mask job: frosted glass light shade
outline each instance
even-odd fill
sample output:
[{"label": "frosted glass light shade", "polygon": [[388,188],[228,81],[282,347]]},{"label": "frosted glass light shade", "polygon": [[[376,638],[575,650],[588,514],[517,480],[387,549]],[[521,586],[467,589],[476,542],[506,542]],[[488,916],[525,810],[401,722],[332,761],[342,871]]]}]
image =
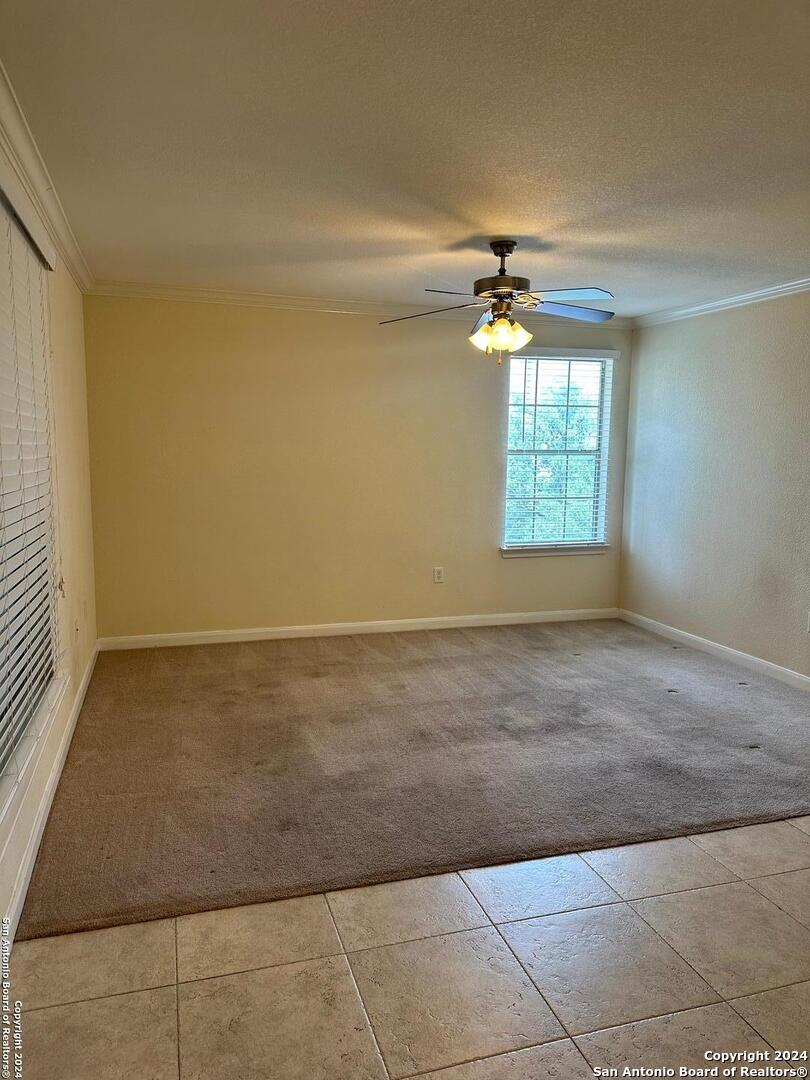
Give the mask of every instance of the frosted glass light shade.
[{"label": "frosted glass light shade", "polygon": [[469,341],[477,348],[483,352],[488,353],[492,353],[492,329],[491,324],[486,323],[474,334],[469,337]]},{"label": "frosted glass light shade", "polygon": [[500,317],[492,325],[492,333],[491,338],[493,348],[499,351],[511,351],[512,345],[512,324],[509,319],[505,317]]},{"label": "frosted glass light shade", "polygon": [[514,322],[512,329],[513,333],[512,338],[513,342],[508,351],[514,351],[523,347],[529,343],[534,336],[524,328],[521,324]]},{"label": "frosted glass light shade", "polygon": [[470,342],[477,348],[488,354],[494,351],[501,352],[505,351],[512,352],[523,347],[532,340],[533,335],[518,323],[506,317],[500,317],[492,323],[486,323],[474,334],[469,337]]}]

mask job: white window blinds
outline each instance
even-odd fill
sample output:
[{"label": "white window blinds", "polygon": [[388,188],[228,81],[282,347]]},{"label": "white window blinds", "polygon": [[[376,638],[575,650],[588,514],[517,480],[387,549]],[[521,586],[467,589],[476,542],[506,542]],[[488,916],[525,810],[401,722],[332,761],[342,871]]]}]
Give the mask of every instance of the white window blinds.
[{"label": "white window blinds", "polygon": [[55,673],[56,645],[53,572],[52,495],[48,385],[48,325],[47,292],[44,267],[7,207],[0,202],[0,769],[4,768],[43,698]]},{"label": "white window blinds", "polygon": [[515,355],[511,358],[510,373],[504,549],[551,547],[570,548],[599,545],[606,543],[607,479],[612,371],[611,358],[541,358]]}]

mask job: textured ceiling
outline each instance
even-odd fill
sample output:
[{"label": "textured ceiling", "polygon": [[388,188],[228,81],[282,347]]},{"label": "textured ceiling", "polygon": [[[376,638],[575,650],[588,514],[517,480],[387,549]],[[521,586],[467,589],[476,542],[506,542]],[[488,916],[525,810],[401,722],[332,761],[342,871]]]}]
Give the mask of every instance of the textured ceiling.
[{"label": "textured ceiling", "polygon": [[569,0],[487,4],[464,0],[330,0],[147,0],[126,4],[100,0],[2,0],[0,28],[1,55],[87,260],[97,279],[398,303],[423,302],[423,287],[462,288],[494,268],[485,237],[506,234],[528,238],[510,266],[540,287],[598,284],[616,293],[618,313],[634,315],[717,298],[803,277],[810,261],[810,5],[799,0]]}]

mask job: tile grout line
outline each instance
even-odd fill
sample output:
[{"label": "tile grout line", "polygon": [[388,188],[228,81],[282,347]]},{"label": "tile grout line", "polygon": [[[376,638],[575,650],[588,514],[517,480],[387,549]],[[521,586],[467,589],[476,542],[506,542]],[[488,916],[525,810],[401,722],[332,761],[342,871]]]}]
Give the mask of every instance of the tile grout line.
[{"label": "tile grout line", "polygon": [[351,949],[343,949],[346,956],[383,949],[393,948],[400,945],[430,940],[437,937],[451,936],[469,932],[473,930],[488,928],[493,923],[489,921],[476,926],[466,927],[454,930],[442,931],[437,933],[405,938],[400,940],[372,945]]},{"label": "tile grout line", "polygon": [[747,994],[736,995],[733,999],[724,999],[731,1009],[761,1037],[771,1048],[775,1050],[776,1046],[768,1041],[739,1010],[735,1004],[735,1001],[756,996],[778,990],[787,989],[794,986],[799,986],[806,983],[810,984],[810,979],[803,979],[778,987],[770,988],[766,990],[757,991]]},{"label": "tile grout line", "polygon": [[[744,1024],[748,1027],[757,1035],[762,1038],[765,1043],[773,1049],[775,1048],[766,1040],[759,1033],[738,1011],[731,1003],[732,1000],[727,997],[704,976],[676,949],[674,945],[670,944],[663,936],[659,934],[655,927],[651,926],[640,912],[636,912],[641,919],[659,936],[661,940],[671,948],[698,976],[700,978],[717,994],[721,1002],[726,1004],[740,1017]],[[773,987],[772,989],[779,989],[782,987]],[[756,991],[753,993],[766,992],[764,991]],[[748,883],[743,881],[742,884],[747,885]],[[808,980],[799,980],[800,983]],[[785,984],[788,985],[796,985],[794,984]],[[738,997],[744,995],[737,995]],[[751,890],[755,892],[757,890]]]},{"label": "tile grout line", "polygon": [[[669,896],[678,896],[688,892],[706,891],[712,889],[724,888],[730,885],[736,885],[740,884],[748,886],[752,891],[770,903],[803,929],[810,929],[810,928],[795,916],[783,909],[774,901],[771,898],[760,892],[751,885],[751,881],[756,879],[747,879],[737,876],[734,880],[711,885],[699,886],[693,888],[677,890],[673,892],[666,893],[652,894],[640,897],[629,899],[624,899],[621,901],[629,906],[645,900],[665,898]],[[651,929],[691,967],[693,967],[686,958],[657,931],[634,907],[633,909]],[[720,993],[711,983],[694,968],[693,969],[700,978],[702,978],[715,992]],[[610,887],[609,883],[599,872],[596,868],[591,867],[598,876]],[[737,873],[724,865],[715,859],[725,869],[732,873]],[[606,904],[592,905],[595,907],[610,906]],[[763,877],[778,876],[776,875],[760,875]],[[791,873],[796,871],[785,871],[781,873]],[[589,910],[584,908],[574,910]],[[799,980],[800,983],[808,980]],[[688,841],[691,837],[685,837]],[[798,869],[810,869],[809,867]],[[564,914],[564,912],[559,912],[558,914]],[[589,867],[587,860],[584,860]],[[695,847],[700,847],[696,843]],[[517,921],[526,921],[524,920],[514,920]]]},{"label": "tile grout line", "polygon": [[[731,832],[739,829],[754,828],[758,825],[764,825],[791,824],[790,819],[778,819],[773,821],[763,822],[745,826],[733,826],[727,829],[711,830],[707,832],[687,835],[683,837],[728,872],[735,874],[739,880],[748,881],[760,877],[774,876],[777,874],[794,872],[797,870],[810,869],[810,861],[806,864],[789,870],[745,876],[726,864],[719,855],[715,854],[702,846],[699,842],[699,837],[710,837],[720,832]],[[800,834],[804,831],[795,826],[794,826]],[[805,833],[805,838],[810,839],[810,835]]]},{"label": "tile grout line", "polygon": [[755,895],[780,912],[784,915],[793,923],[801,929],[806,931],[810,928],[794,915],[782,908],[772,899],[753,887],[748,880],[742,880],[740,883],[748,887]]},{"label": "tile grout line", "polygon": [[608,1031],[617,1030],[640,1023],[644,1023],[673,1016],[677,1016],[706,1009],[716,1008],[723,1005],[728,1005],[736,1015],[740,1016],[744,1023],[769,1046],[771,1046],[733,1006],[729,1000],[721,999],[720,1001],[678,1009],[674,1009],[664,1013],[625,1022],[595,1029],[572,1036],[572,1041],[576,1043],[578,1039],[582,1039]]},{"label": "tile grout line", "polygon": [[396,1080],[421,1080],[422,1077],[439,1075],[444,1071],[454,1070],[460,1067],[481,1062],[491,1061],[514,1054],[519,1054],[536,1049],[574,1041],[570,1036],[561,1036],[542,1043],[535,1043],[512,1050],[500,1051],[493,1054],[485,1054],[474,1058],[470,1058],[434,1069],[421,1070],[416,1073],[408,1073]]},{"label": "tile grout line", "polygon": [[[697,976],[700,980],[722,999],[720,992],[672,945],[656,930],[632,904],[638,901],[624,901],[626,907],[636,915],[649,927],[656,937],[675,953]],[[595,868],[592,868],[597,875],[608,885],[610,885]],[[705,886],[701,888],[719,888],[723,885],[714,885],[712,886]],[[681,892],[699,891],[697,888],[693,890],[684,890]],[[646,897],[641,899],[651,899],[659,897]],[[660,894],[662,896],[677,894]],[[732,882],[724,884],[734,884]]]},{"label": "tile grout line", "polygon": [[749,883],[766,878],[787,876],[787,875],[804,871],[810,870],[810,865],[806,866],[801,866],[787,870],[777,871],[769,873],[753,875],[747,878],[742,879]]},{"label": "tile grout line", "polygon": [[[573,1040],[570,1032],[550,1003],[532,978],[520,959],[511,947],[508,941],[500,930],[499,925],[494,923],[489,913],[475,894],[471,887],[460,871],[457,875],[461,880],[473,898],[479,905],[490,922],[492,927],[520,967],[531,984],[535,988],[541,999],[549,1009],[569,1040]],[[583,1059],[588,1063],[579,1047],[575,1047]]]},{"label": "tile grout line", "polygon": [[773,1051],[777,1048],[765,1038],[739,1011],[732,1002],[731,1000],[726,1000],[725,1002],[732,1010],[736,1015],[740,1017],[742,1021],[754,1031]]},{"label": "tile grout line", "polygon": [[116,992],[49,1004],[23,1010],[22,1016],[37,1012],[110,999],[128,996],[163,989],[168,989],[176,985],[175,981],[151,986],[141,987],[136,989]]},{"label": "tile grout line", "polygon": [[346,955],[345,950],[332,953],[321,954],[314,956],[306,956],[293,960],[287,960],[274,963],[262,964],[255,967],[223,971],[217,974],[200,976],[195,978],[190,978],[179,981],[179,985],[188,985],[198,982],[211,981],[215,979],[224,978],[265,970],[271,970],[319,960],[331,959],[341,956]]},{"label": "tile grout line", "polygon": [[350,976],[368,1024],[369,1030],[380,1060],[386,1080],[391,1080],[389,1070],[381,1049],[380,1044],[359,985],[352,967],[349,955],[345,949],[339,928],[327,894],[323,893],[324,900],[337,936],[340,945],[347,962]]},{"label": "tile grout line", "polygon": [[686,964],[697,976],[721,1001],[725,1000],[720,990],[711,983],[708,978],[702,975],[687,958],[682,955],[679,950],[664,937],[638,910],[628,905],[634,913],[656,936],[666,946]]},{"label": "tile grout line", "polygon": [[[718,832],[722,832],[731,831],[731,829],[714,830],[707,833],[692,834],[685,836],[685,839],[725,870],[735,875],[738,880],[747,880],[729,866],[717,855],[704,848],[695,837],[704,836],[711,836]],[[752,826],[733,826],[732,828],[744,828]],[[774,824],[775,822],[762,823],[765,824]]]},{"label": "tile grout line", "polygon": [[467,881],[464,876],[465,871],[457,871],[456,875],[460,880],[472,898],[479,907],[487,920],[489,925],[495,927],[496,925],[491,916],[482,902],[476,895],[472,888]]},{"label": "tile grout line", "polygon": [[[714,985],[706,978],[671,944],[652,926],[636,908],[631,906],[631,902],[625,901],[626,906],[644,922],[661,941],[675,953],[697,976],[697,977],[719,997],[721,1002],[728,1004],[737,1015],[740,1015]],[[742,1021],[753,1031],[758,1034],[752,1026],[746,1021],[744,1017],[741,1017]],[[597,875],[607,884],[610,885],[595,868],[592,868]],[[723,885],[715,885],[713,886],[706,886],[703,888],[719,888]],[[576,1046],[585,1057],[584,1053],[574,1039]],[[677,1012],[691,1011],[689,1008],[682,1010],[674,1010]],[[729,868],[723,867],[730,872],[736,873]],[[695,1006],[690,1008],[708,1007],[706,1006]],[[646,897],[640,899],[650,899],[656,897]],[[592,1067],[590,1062],[585,1058],[589,1066]],[[677,894],[660,894],[663,896]],[[682,890],[685,891],[699,891],[697,890]],[[634,1023],[639,1021],[631,1021],[628,1023]],[[765,1040],[762,1041],[766,1041],[766,1045],[771,1045]],[[735,884],[733,882],[723,884]],[[646,1019],[653,1019],[653,1017],[645,1018]],[[689,836],[685,838],[689,841]],[[708,1003],[710,1004],[718,1004],[717,1003]],[[694,845],[699,848],[699,845]],[[658,1014],[661,1015],[668,1015],[666,1014]]]},{"label": "tile grout line", "polygon": [[[665,1016],[674,1015],[685,1012],[690,1012],[698,1009],[711,1007],[720,1004],[729,1004],[729,1002],[724,998],[719,993],[702,975],[693,968],[691,964],[676,951],[659,933],[651,926],[639,914],[639,916],[658,938],[688,965],[695,973],[701,981],[705,983],[712,991],[718,995],[719,1000],[714,1002],[709,1002],[698,1005],[693,1005],[679,1009],[670,1009],[665,1012],[655,1014],[626,1021],[621,1024],[614,1025],[610,1025],[606,1028],[597,1028],[590,1031],[582,1032],[575,1035],[571,1033],[556,1013],[548,1001],[549,1007],[563,1028],[566,1032],[567,1036],[573,1043],[588,1067],[591,1071],[593,1067],[591,1063],[588,1059],[583,1050],[579,1045],[577,1041],[579,1038],[613,1028],[622,1027],[641,1022],[658,1019]],[[495,927],[518,962],[532,982],[536,987],[543,998],[544,1001],[547,1000],[540,989],[531,977],[518,956],[514,952],[508,942],[500,932],[500,925],[508,925],[504,923],[499,925],[494,923]],[[630,908],[630,902],[623,900],[621,902],[624,906]],[[747,1026],[751,1027],[745,1019],[746,1018],[740,1017]],[[577,910],[591,910],[584,908],[582,909],[574,909]],[[600,906],[610,906],[608,905],[597,905]],[[515,920],[518,921],[527,921],[525,920]],[[750,1030],[754,1031],[753,1026]],[[716,886],[707,886],[711,888]],[[690,892],[694,890],[686,890]],[[661,894],[665,896],[669,894]]]},{"label": "tile grout line", "polygon": [[730,1004],[732,1001],[756,996],[766,993],[802,985],[806,983],[810,984],[810,978],[804,978],[774,987],[770,987],[764,990],[753,991],[743,994],[738,994],[731,998],[723,1000]]},{"label": "tile grout line", "polygon": [[750,881],[745,882],[760,896],[767,900],[791,919],[806,929],[810,930],[810,923],[806,923],[780,905],[777,901],[756,889]]},{"label": "tile grout line", "polygon": [[548,1000],[527,969],[524,965],[521,959],[515,952],[506,938],[505,938],[498,925],[493,924],[495,930],[530,982],[547,1006],[567,1037],[573,1044],[588,1066],[590,1067],[590,1064],[582,1051],[574,1041],[573,1036],[554,1008]]}]

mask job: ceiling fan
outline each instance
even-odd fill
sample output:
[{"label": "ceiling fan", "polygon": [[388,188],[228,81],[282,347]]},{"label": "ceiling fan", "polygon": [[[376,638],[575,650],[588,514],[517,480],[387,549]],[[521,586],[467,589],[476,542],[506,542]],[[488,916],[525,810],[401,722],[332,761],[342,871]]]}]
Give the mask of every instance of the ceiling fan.
[{"label": "ceiling fan", "polygon": [[488,354],[498,352],[498,364],[502,363],[502,354],[521,348],[532,340],[533,335],[513,318],[513,308],[517,306],[530,313],[539,313],[595,323],[606,322],[614,316],[614,312],[564,303],[559,301],[613,299],[613,295],[605,290],[593,287],[553,290],[531,291],[529,278],[510,275],[506,273],[506,259],[511,256],[517,246],[517,241],[510,239],[497,239],[490,242],[490,248],[500,261],[497,275],[476,280],[471,293],[426,288],[427,292],[448,295],[474,297],[472,302],[382,321],[383,325],[453,310],[477,307],[486,308],[473,326],[469,339],[474,346]]}]

